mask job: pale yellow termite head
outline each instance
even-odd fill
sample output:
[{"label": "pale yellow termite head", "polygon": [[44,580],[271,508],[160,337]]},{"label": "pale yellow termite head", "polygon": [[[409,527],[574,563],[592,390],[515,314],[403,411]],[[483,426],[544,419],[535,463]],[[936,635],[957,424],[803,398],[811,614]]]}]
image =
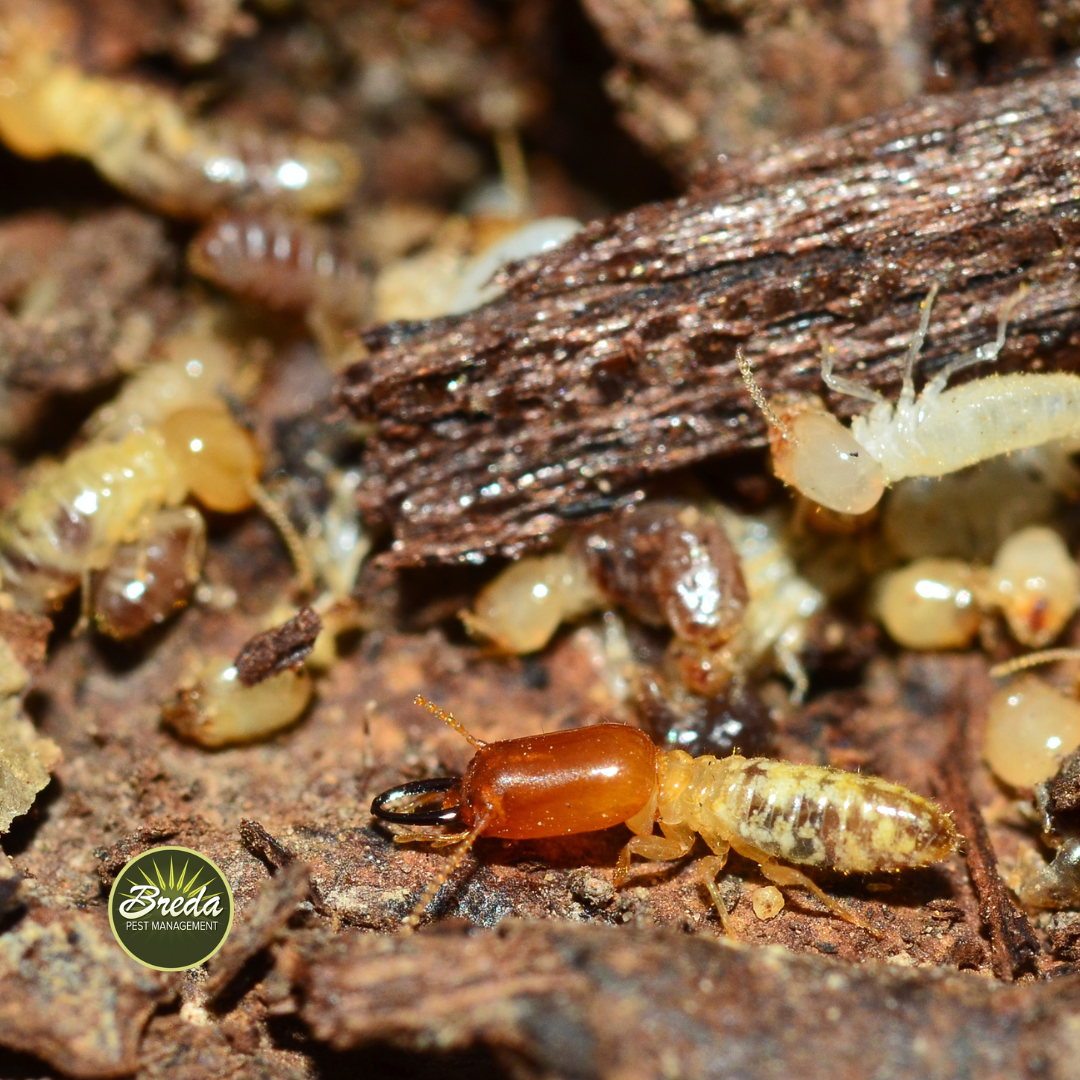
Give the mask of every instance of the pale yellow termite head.
[{"label": "pale yellow termite head", "polygon": [[775,415],[776,423],[770,422],[769,437],[775,475],[815,503],[842,514],[856,515],[866,513],[879,502],[886,486],[885,475],[879,463],[856,440],[849,430],[816,399],[778,410]]},{"label": "pale yellow termite head", "polygon": [[878,503],[887,485],[883,468],[855,438],[850,430],[840,423],[817,398],[803,399],[792,404],[771,405],[755,379],[750,363],[740,348],[737,352],[737,363],[748,393],[767,421],[775,475],[810,500],[830,510],[849,515],[865,514]]}]

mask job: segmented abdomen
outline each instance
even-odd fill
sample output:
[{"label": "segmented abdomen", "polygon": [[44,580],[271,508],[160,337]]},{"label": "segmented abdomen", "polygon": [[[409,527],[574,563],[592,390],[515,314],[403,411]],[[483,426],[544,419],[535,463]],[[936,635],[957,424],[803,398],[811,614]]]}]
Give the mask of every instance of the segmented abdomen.
[{"label": "segmented abdomen", "polygon": [[889,781],[842,770],[755,758],[735,757],[709,762],[711,789],[702,801],[700,824],[787,862],[851,872],[874,872],[929,865],[947,856],[956,846],[958,837],[949,816],[933,802]]},{"label": "segmented abdomen", "polygon": [[[1065,373],[1034,374],[1015,373],[980,379],[946,390],[935,398],[921,397],[914,407],[923,411],[923,417],[913,431],[879,451],[865,443],[882,464],[890,483],[909,476],[942,476],[994,456],[1069,438],[1080,433],[1080,377]],[[864,440],[853,424],[853,431],[860,442]]]},{"label": "segmented abdomen", "polygon": [[0,516],[0,564],[6,586],[48,605],[64,598],[85,571],[104,568],[118,543],[134,539],[143,520],[162,506],[179,502],[185,493],[159,433],[137,431],[115,444],[93,444],[77,451],[40,482],[31,486]]}]

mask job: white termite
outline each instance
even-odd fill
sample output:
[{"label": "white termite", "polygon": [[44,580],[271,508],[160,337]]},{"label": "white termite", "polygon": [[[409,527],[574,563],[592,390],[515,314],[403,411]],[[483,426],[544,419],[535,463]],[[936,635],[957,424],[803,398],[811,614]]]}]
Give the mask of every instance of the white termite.
[{"label": "white termite", "polygon": [[945,365],[916,397],[912,373],[927,333],[933,302],[939,287],[934,284],[921,306],[921,321],[908,349],[901,393],[894,405],[877,392],[832,372],[832,347],[826,350],[822,365],[822,379],[831,390],[872,403],[868,413],[855,417],[848,429],[817,399],[774,411],[757,385],[746,357],[739,351],[739,366],[748,390],[768,420],[775,473],[780,479],[820,505],[842,513],[861,514],[876,505],[887,487],[905,478],[943,476],[994,456],[1076,436],[1080,430],[1080,377],[1065,373],[992,375],[946,390],[949,379],[963,368],[997,359],[1004,345],[1008,318],[1027,290],[1021,289],[1002,306],[995,339]]}]

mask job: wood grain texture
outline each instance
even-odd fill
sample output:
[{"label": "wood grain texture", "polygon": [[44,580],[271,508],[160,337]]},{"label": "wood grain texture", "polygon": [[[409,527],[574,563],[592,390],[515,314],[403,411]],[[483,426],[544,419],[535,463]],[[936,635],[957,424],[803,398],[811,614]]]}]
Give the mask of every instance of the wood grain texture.
[{"label": "wood grain texture", "polygon": [[[396,566],[514,554],[548,543],[560,525],[641,497],[642,486],[659,475],[764,444],[764,427],[738,379],[734,350],[743,345],[768,392],[821,393],[819,357],[825,339],[837,343],[837,369],[887,393],[896,393],[904,350],[917,322],[917,304],[934,280],[942,285],[922,365],[924,374],[992,337],[999,305],[1024,281],[1037,285],[1014,318],[999,370],[1077,367],[1080,317],[1076,248],[1080,230],[1080,75],[1071,68],[1007,86],[929,99],[742,160],[719,163],[684,197],[592,224],[561,249],[508,269],[504,297],[468,315],[376,328],[364,337],[370,355],[344,373],[339,395],[358,418],[376,424],[360,499],[366,515],[393,528],[396,540],[385,559]],[[825,394],[839,414],[850,415],[859,403]]]}]

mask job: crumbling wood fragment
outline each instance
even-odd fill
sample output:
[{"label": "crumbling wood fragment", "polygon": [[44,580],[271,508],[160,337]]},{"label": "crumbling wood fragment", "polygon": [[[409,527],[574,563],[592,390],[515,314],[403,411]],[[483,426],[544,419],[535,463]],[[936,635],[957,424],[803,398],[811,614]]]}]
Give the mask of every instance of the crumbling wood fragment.
[{"label": "crumbling wood fragment", "polygon": [[32,1054],[73,1078],[117,1077],[133,1073],[138,1063],[138,1047],[142,1031],[157,1005],[173,996],[176,977],[142,967],[119,950],[101,914],[72,911],[52,913],[42,909],[27,916],[13,929],[0,936],[0,1047]]},{"label": "crumbling wood fragment", "polygon": [[239,680],[245,686],[254,686],[272,676],[290,669],[299,668],[310,653],[322,628],[321,618],[313,608],[305,606],[296,615],[280,625],[258,634],[247,643],[237,657],[235,663]]},{"label": "crumbling wood fragment", "polygon": [[255,899],[232,930],[224,946],[207,964],[207,978],[202,988],[208,1000],[214,1001],[220,998],[249,961],[272,943],[308,895],[309,883],[307,868],[302,863],[294,862],[281,870],[263,885]]},{"label": "crumbling wood fragment", "polygon": [[[40,735],[22,709],[22,695],[30,683],[30,674],[20,657],[25,656],[32,665],[36,656],[34,622],[15,620],[0,620],[0,833],[6,832],[14,819],[27,812],[33,804],[36,796],[49,783],[51,771],[61,758],[61,750],[53,740]],[[29,632],[20,637],[18,629]]]},{"label": "crumbling wood fragment", "polygon": [[[57,236],[55,224],[36,216],[31,220],[48,238],[21,279],[4,280],[7,301],[20,304],[18,317],[3,313],[0,319],[0,375],[9,386],[38,391],[79,393],[103,385],[143,362],[160,323],[172,318],[176,302],[161,288],[173,269],[175,256],[159,220],[124,207],[87,217]],[[5,248],[6,233],[22,224],[26,239],[33,240],[33,233],[19,221],[0,232],[0,249]]]},{"label": "crumbling wood fragment", "polygon": [[451,1049],[483,1042],[516,1061],[517,1075],[592,1078],[676,1076],[715,1077],[797,1076],[806,1080],[978,1076],[982,1080],[1080,1076],[1075,1016],[1080,999],[1080,980],[1072,976],[1037,986],[1009,987],[980,978],[870,964],[856,967],[655,929],[609,928],[547,922],[509,922],[492,931],[385,937],[357,933],[307,956],[304,1016],[316,1037],[341,1050],[384,1040],[413,1049]]},{"label": "crumbling wood fragment", "polygon": [[[505,297],[464,316],[377,328],[364,336],[370,355],[344,373],[339,394],[359,419],[376,424],[359,499],[369,519],[392,527],[396,541],[385,559],[396,566],[520,552],[546,544],[560,525],[636,499],[654,476],[764,444],[765,426],[737,376],[735,348],[743,346],[766,392],[822,392],[818,360],[825,340],[836,343],[836,370],[886,394],[897,393],[905,348],[918,321],[918,304],[934,281],[942,286],[920,370],[935,372],[947,358],[992,339],[998,311],[1022,281],[1038,286],[1017,310],[999,369],[1076,366],[1080,309],[1077,268],[1071,256],[1080,237],[1079,75],[1072,67],[1026,82],[931,99],[738,161],[722,162],[687,196],[592,224],[562,247],[509,270]],[[845,416],[865,406],[851,398],[825,395],[834,410]]]},{"label": "crumbling wood fragment", "polygon": [[[272,872],[290,870],[297,866],[296,855],[270,834],[260,822],[252,820],[241,820],[238,830],[241,842],[246,850],[265,864]],[[307,893],[315,909],[322,914],[329,914],[328,909],[321,891],[316,883],[312,882],[305,866],[304,873]]]},{"label": "crumbling wood fragment", "polygon": [[1080,808],[1080,749],[1067,756],[1054,776],[1036,789],[1036,801],[1046,816],[1047,824],[1053,827],[1060,827],[1062,815],[1074,815]]},{"label": "crumbling wood fragment", "polygon": [[969,778],[972,768],[965,718],[955,709],[949,720],[951,727],[950,752],[943,756],[941,765],[947,805],[952,813],[958,830],[965,840],[964,854],[973,887],[979,900],[980,917],[990,939],[993,972],[1000,978],[1010,980],[1024,974],[1036,974],[1042,948],[1024,912],[1017,907],[999,874],[997,860],[983,816],[971,793]]}]

